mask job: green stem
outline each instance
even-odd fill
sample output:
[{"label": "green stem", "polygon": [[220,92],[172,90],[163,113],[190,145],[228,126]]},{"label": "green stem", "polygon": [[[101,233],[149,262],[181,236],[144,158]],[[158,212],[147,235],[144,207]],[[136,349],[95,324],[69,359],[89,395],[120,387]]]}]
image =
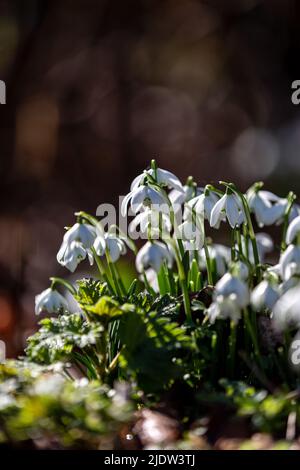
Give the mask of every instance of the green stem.
[{"label": "green stem", "polygon": [[212,286],[213,284],[212,268],[211,264],[211,260],[207,243],[205,236],[205,233],[204,235],[204,249],[206,261],[207,269],[207,276],[208,284]]},{"label": "green stem", "polygon": [[112,295],[116,294],[107,275],[105,271],[105,269],[100,258],[97,254],[94,248],[92,248],[92,251],[100,276],[101,281],[102,279],[106,282],[109,289]]},{"label": "green stem", "polygon": [[286,235],[289,223],[289,216],[294,202],[296,198],[296,195],[292,192],[290,192],[287,197],[288,201],[288,202],[284,216],[283,231],[282,236],[281,251],[283,251],[285,250],[287,246],[286,241]]},{"label": "green stem", "polygon": [[69,282],[61,278],[57,277],[52,277],[50,278],[51,284],[51,288],[54,289],[55,289],[56,284],[60,284],[67,288],[67,289],[72,295],[76,295],[77,293],[77,292],[73,285]]},{"label": "green stem", "polygon": [[247,308],[245,308],[244,311],[244,316],[246,327],[252,343],[253,345],[254,353],[255,359],[256,357],[257,362],[261,368],[261,372],[263,372],[263,366],[257,338],[256,334],[250,319],[249,312]]},{"label": "green stem", "polygon": [[258,283],[261,279],[261,273],[260,262],[257,245],[255,234],[253,227],[249,206],[247,201],[244,195],[232,184],[231,184],[222,181],[219,183],[224,185],[233,192],[239,197],[242,203],[248,229],[249,237],[251,241],[252,246],[255,265],[255,269],[258,281]]},{"label": "green stem", "polygon": [[232,379],[234,376],[235,364],[236,354],[236,350],[237,330],[237,324],[231,320],[230,324],[230,328],[229,347],[229,352],[228,363],[229,375]]},{"label": "green stem", "polygon": [[107,249],[105,253],[106,255],[106,257],[107,263],[111,277],[112,278],[115,289],[116,292],[119,298],[122,298],[122,291],[120,286],[118,280],[114,265],[111,260],[110,254],[109,253]]},{"label": "green stem", "polygon": [[192,323],[192,317],[191,312],[190,301],[187,284],[185,272],[183,264],[181,260],[180,254],[177,246],[175,241],[173,244],[178,271],[179,279],[182,291],[186,316],[187,320],[191,323]]}]

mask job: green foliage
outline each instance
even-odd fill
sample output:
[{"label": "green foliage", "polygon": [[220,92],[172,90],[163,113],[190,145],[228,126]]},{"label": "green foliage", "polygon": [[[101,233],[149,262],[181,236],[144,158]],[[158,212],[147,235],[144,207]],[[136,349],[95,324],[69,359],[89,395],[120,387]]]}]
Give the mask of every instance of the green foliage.
[{"label": "green foliage", "polygon": [[14,361],[0,367],[0,442],[11,441],[21,441],[33,438],[37,439],[42,438],[47,441],[49,446],[54,439],[56,446],[100,448],[110,443],[112,447],[115,434],[123,423],[131,419],[132,405],[127,399],[121,386],[111,390],[96,381],[89,382],[85,379],[78,382],[73,382],[63,376],[63,366],[59,363],[53,364],[52,368],[37,366],[32,363]]},{"label": "green foliage", "polygon": [[57,318],[49,318],[43,319],[40,323],[41,327],[39,331],[28,339],[28,345],[26,349],[26,353],[31,360],[40,363],[49,364],[58,360],[69,358],[75,348],[83,349],[91,345],[95,345],[103,331],[103,328],[101,324],[88,323],[80,314],[73,314],[71,315],[62,315]]},{"label": "green foliage", "polygon": [[156,312],[146,313],[141,310],[137,309],[129,313],[121,319],[119,330],[120,341],[123,346],[121,357],[121,365],[123,373],[128,377],[132,376],[137,382],[140,387],[147,392],[152,392],[157,391],[169,386],[172,380],[178,377],[182,374],[183,370],[182,366],[183,360],[193,348],[193,341],[191,337],[186,334],[185,328],[165,317],[160,317]]},{"label": "green foliage", "polygon": [[89,279],[84,279],[77,281],[78,289],[77,294],[75,298],[79,304],[83,307],[93,305],[95,305],[100,298],[107,293],[107,288],[106,284],[91,278],[87,278]]}]

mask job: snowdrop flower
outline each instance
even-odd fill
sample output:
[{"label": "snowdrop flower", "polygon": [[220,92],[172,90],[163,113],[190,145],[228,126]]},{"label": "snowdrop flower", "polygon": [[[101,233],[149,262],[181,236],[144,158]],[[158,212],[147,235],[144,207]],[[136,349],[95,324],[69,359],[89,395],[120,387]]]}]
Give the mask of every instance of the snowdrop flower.
[{"label": "snowdrop flower", "polygon": [[138,272],[144,272],[142,271],[148,268],[152,268],[157,272],[161,271],[159,270],[165,261],[170,268],[172,265],[172,256],[166,245],[158,241],[152,242],[148,242],[141,248],[136,257],[136,267]]},{"label": "snowdrop flower", "polygon": [[279,291],[281,296],[286,292],[299,284],[299,279],[296,275],[295,277],[292,277],[287,280],[282,282],[279,286]]},{"label": "snowdrop flower", "polygon": [[260,227],[271,225],[275,223],[279,223],[284,215],[287,205],[287,199],[280,198],[274,194],[268,191],[261,190],[249,189],[246,196],[247,197],[250,209],[254,212],[257,222]]},{"label": "snowdrop flower", "polygon": [[[176,228],[176,232],[175,235],[177,239],[180,239],[186,242],[195,242],[198,250],[203,247],[204,239],[204,233],[203,228],[200,223],[196,223],[196,224],[191,221],[185,221]],[[191,248],[189,249],[194,249],[194,243],[193,243]]]},{"label": "snowdrop flower", "polygon": [[294,203],[291,208],[291,210],[289,214],[289,223],[291,223],[294,219],[300,215],[300,208],[299,204]]},{"label": "snowdrop flower", "polygon": [[173,207],[178,207],[185,203],[189,201],[193,198],[203,193],[203,188],[195,188],[194,186],[190,185],[184,185],[181,190],[175,189],[171,190],[168,196],[171,203],[172,203]]},{"label": "snowdrop flower", "polygon": [[83,244],[77,241],[73,241],[69,244],[66,244],[66,246],[61,248],[57,256],[57,259],[60,264],[65,267],[71,272],[73,273],[76,269],[78,265],[81,261],[85,260],[87,255],[91,265],[93,264],[93,258],[90,250],[84,248]]},{"label": "snowdrop flower", "polygon": [[236,277],[229,273],[227,273],[216,283],[214,295],[217,297],[220,296],[227,297],[233,294],[236,296],[236,301],[240,308],[244,308],[248,305],[250,296],[249,295],[249,291],[247,285],[242,281]]},{"label": "snowdrop flower", "polygon": [[[197,214],[201,214],[208,220],[210,220],[212,210],[220,198],[216,193],[206,188],[205,188],[204,192],[187,202],[186,209],[194,210]],[[222,213],[222,217],[220,217],[214,228],[219,228],[221,220],[225,220],[225,214]]]},{"label": "snowdrop flower", "polygon": [[228,273],[226,273],[216,284],[213,296],[214,301],[206,312],[211,323],[213,323],[218,318],[224,319],[229,318],[236,323],[240,319],[241,313],[241,309],[247,306],[249,302],[249,291],[247,285],[236,277]]},{"label": "snowdrop flower", "polygon": [[240,307],[237,302],[237,298],[235,294],[232,294],[226,297],[222,296],[218,296],[215,301],[211,304],[206,313],[211,324],[215,323],[216,319],[225,319],[230,318],[233,322],[237,323],[241,317],[241,311]]},{"label": "snowdrop flower", "polygon": [[257,311],[261,311],[265,309],[271,310],[279,298],[279,293],[277,289],[266,279],[258,284],[252,292],[251,297],[251,304],[253,308]]},{"label": "snowdrop flower", "polygon": [[92,258],[90,250],[95,240],[96,236],[96,229],[92,225],[76,223],[72,228],[65,233],[62,244],[57,255],[57,260],[60,264],[68,269],[72,272],[74,272],[80,262],[88,256],[91,263],[92,263]]},{"label": "snowdrop flower", "polygon": [[168,171],[158,168],[154,169],[145,170],[145,171],[134,179],[131,185],[131,191],[135,190],[142,184],[143,184],[147,176],[150,175],[158,184],[172,188],[176,189],[179,191],[183,192],[183,188],[181,183],[179,179],[172,173]]},{"label": "snowdrop flower", "polygon": [[154,205],[156,210],[164,212],[168,212],[168,203],[165,197],[162,193],[155,189],[149,186],[142,185],[134,188],[130,193],[126,195],[122,202],[121,207],[121,213],[124,218],[126,215],[129,202],[132,210],[135,214],[148,208]]},{"label": "snowdrop flower", "polygon": [[300,328],[300,286],[299,284],[295,287],[294,287],[283,294],[281,298],[277,301],[273,309],[273,319],[274,325],[278,330],[283,331],[289,327]]},{"label": "snowdrop flower", "polygon": [[121,238],[115,235],[106,232],[105,237],[106,249],[108,250],[111,261],[114,263],[121,257],[119,256],[126,254],[127,251],[125,243]]},{"label": "snowdrop flower", "polygon": [[286,235],[286,243],[289,244],[293,243],[300,233],[300,215],[299,215],[289,224]]},{"label": "snowdrop flower", "polygon": [[68,306],[67,302],[63,296],[59,292],[52,288],[48,288],[40,294],[35,297],[35,310],[36,316],[43,312],[52,313],[57,313],[63,310],[68,310]]},{"label": "snowdrop flower", "polygon": [[136,216],[130,224],[129,227],[129,232],[134,233],[139,225],[142,235],[148,234],[148,229],[151,229],[151,238],[156,238],[160,233],[160,228],[163,234],[168,234],[171,232],[172,226],[169,216],[163,213],[160,213],[154,210],[146,208],[146,210],[136,215]]},{"label": "snowdrop flower", "polygon": [[281,255],[279,263],[280,267],[280,273],[283,280],[285,281],[295,275],[300,274],[300,247],[293,245],[289,245],[288,247]]},{"label": "snowdrop flower", "polygon": [[233,274],[240,279],[244,281],[246,281],[249,277],[249,268],[245,262],[239,260],[231,264],[230,269],[231,273]]},{"label": "snowdrop flower", "polygon": [[240,198],[235,194],[229,194],[226,192],[217,202],[211,210],[210,223],[211,226],[217,228],[222,220],[224,213],[231,227],[234,228],[241,225],[245,220],[245,216],[243,207]]}]

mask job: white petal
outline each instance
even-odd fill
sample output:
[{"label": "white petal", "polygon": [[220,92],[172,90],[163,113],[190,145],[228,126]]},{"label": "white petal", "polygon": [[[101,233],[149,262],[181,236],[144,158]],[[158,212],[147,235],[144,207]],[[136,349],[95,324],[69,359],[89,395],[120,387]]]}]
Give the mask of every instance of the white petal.
[{"label": "white petal", "polygon": [[235,228],[239,223],[239,208],[236,199],[233,195],[228,195],[226,199],[226,214],[228,221],[232,228]]},{"label": "white petal", "polygon": [[225,194],[224,194],[215,205],[212,210],[211,212],[210,223],[211,226],[214,227],[221,221],[222,217],[222,211],[224,210],[226,202],[227,195]]},{"label": "white petal", "polygon": [[127,210],[128,204],[133,194],[133,192],[129,192],[123,199],[121,205],[121,214],[124,218],[126,216],[127,212]]},{"label": "white petal", "polygon": [[298,235],[300,232],[300,216],[298,216],[289,224],[286,236],[286,240],[287,244],[291,244]]}]

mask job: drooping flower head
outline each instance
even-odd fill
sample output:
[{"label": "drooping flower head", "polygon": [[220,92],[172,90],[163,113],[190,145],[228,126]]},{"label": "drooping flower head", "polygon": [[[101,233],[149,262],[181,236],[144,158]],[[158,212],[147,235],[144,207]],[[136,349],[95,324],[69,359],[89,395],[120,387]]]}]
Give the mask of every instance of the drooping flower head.
[{"label": "drooping flower head", "polygon": [[211,210],[210,223],[211,226],[216,228],[219,227],[220,223],[223,219],[225,215],[231,227],[234,228],[240,226],[245,220],[244,208],[240,199],[236,194],[227,192],[219,199]]},{"label": "drooping flower head", "polygon": [[250,209],[255,215],[259,227],[268,226],[277,223],[281,222],[287,206],[287,199],[280,198],[271,192],[260,189],[261,185],[258,183],[249,189],[246,195]]},{"label": "drooping flower head", "polygon": [[48,288],[40,294],[35,297],[35,310],[36,316],[43,312],[48,313],[58,313],[62,311],[68,310],[68,304],[66,300],[56,289]]},{"label": "drooping flower head", "polygon": [[89,224],[81,223],[77,223],[65,233],[62,244],[57,255],[57,260],[60,264],[68,269],[72,272],[74,272],[80,262],[88,256],[91,263],[92,261],[90,250],[95,240],[96,236],[96,228]]},{"label": "drooping flower head", "polygon": [[164,262],[166,262],[169,268],[172,266],[173,259],[171,254],[167,246],[163,243],[158,241],[150,242],[149,241],[141,248],[136,257],[136,267],[138,272],[143,272],[145,269],[150,268],[154,269],[157,272],[159,272]]}]

